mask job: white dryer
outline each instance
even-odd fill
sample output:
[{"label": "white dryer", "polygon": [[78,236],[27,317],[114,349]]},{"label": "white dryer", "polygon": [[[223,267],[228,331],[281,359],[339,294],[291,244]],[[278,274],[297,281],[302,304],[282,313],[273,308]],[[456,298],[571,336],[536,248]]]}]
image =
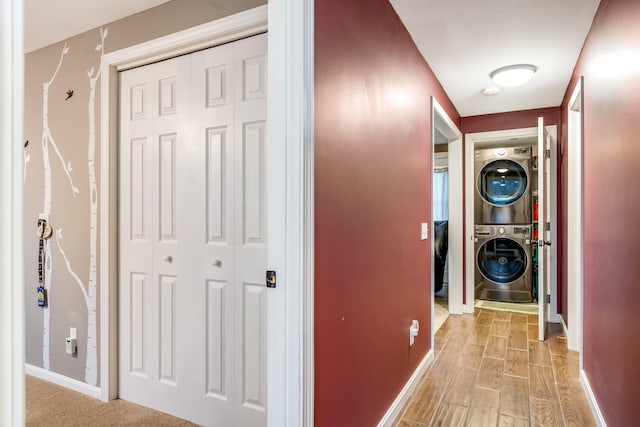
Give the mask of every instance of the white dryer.
[{"label": "white dryer", "polygon": [[501,148],[479,149],[475,151],[475,165],[476,187],[474,207],[476,224],[532,224],[531,169],[531,147],[511,147],[509,148]]}]

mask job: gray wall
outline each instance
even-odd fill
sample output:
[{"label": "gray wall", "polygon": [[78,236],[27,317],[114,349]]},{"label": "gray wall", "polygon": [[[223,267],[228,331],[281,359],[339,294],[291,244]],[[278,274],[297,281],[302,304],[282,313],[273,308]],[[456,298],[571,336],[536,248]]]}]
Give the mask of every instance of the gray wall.
[{"label": "gray wall", "polygon": [[[63,57],[59,71],[49,88],[48,103],[48,125],[52,139],[48,139],[49,162],[51,169],[51,204],[49,220],[55,231],[50,242],[51,263],[49,301],[49,370],[84,382],[87,353],[88,309],[78,281],[87,289],[91,262],[90,223],[91,202],[89,176],[90,109],[95,113],[95,174],[98,178],[97,189],[98,201],[100,196],[100,81],[97,80],[94,104],[90,103],[90,75],[95,78],[100,62],[101,29],[97,28],[66,40],[27,54],[25,58],[25,138],[29,143],[25,150],[26,159],[24,216],[26,297],[26,362],[37,367],[46,367],[43,354],[44,312],[36,303],[38,243],[36,232],[38,215],[45,211],[45,176],[43,130],[45,121],[43,115],[43,84],[51,79],[60,60],[65,43],[69,50]],[[104,26],[108,31],[104,44],[104,54],[114,51],[264,4],[265,0],[175,0]],[[78,327],[78,354],[75,358],[65,354],[65,341],[70,327]],[[67,173],[68,172],[77,190],[75,197]],[[74,90],[74,96],[65,100],[67,90]],[[69,262],[68,267],[58,245],[62,247]],[[54,141],[64,162],[60,160],[53,146]],[[100,293],[99,271],[96,294]],[[98,249],[100,237],[98,233],[96,244]],[[99,300],[96,301],[99,320]],[[98,346],[100,337],[96,336]]]}]

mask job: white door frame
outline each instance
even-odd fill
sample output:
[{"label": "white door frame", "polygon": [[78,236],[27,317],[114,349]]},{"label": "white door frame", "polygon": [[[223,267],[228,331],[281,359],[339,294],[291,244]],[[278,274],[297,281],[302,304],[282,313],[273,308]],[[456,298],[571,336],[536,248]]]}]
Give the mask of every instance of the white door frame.
[{"label": "white door frame", "polygon": [[[448,303],[449,314],[463,314],[463,216],[461,206],[463,199],[463,170],[462,133],[450,118],[433,95],[431,101],[432,106],[431,110],[432,136],[431,149],[433,166],[434,162],[435,130],[439,132],[447,139],[448,145],[449,206],[448,239],[449,284]],[[431,247],[431,321],[432,337],[431,341],[433,346],[434,320],[434,247],[432,242]],[[433,191],[431,191],[430,206],[430,212],[433,213]],[[430,226],[433,236],[435,232],[433,214]]]},{"label": "white door frame", "polygon": [[313,317],[308,308],[313,306],[312,292],[313,286],[313,156],[313,91],[313,1],[276,0],[262,6],[154,40],[104,55],[102,62],[101,103],[101,140],[100,257],[101,309],[100,380],[101,398],[106,401],[116,398],[118,393],[118,336],[117,332],[118,224],[118,72],[123,70],[268,31],[268,142],[265,153],[267,162],[268,268],[277,271],[277,287],[268,292],[267,396],[268,426],[297,426],[312,420],[313,384]]},{"label": "white door frame", "polygon": [[[0,0],[0,75],[0,94],[3,100],[0,109],[0,229],[3,237],[0,241],[0,339],[5,350],[0,352],[0,426],[22,426],[25,421],[24,405],[25,311],[25,295],[23,255],[23,143],[24,86],[23,17],[23,2],[19,0]],[[34,288],[26,287],[34,292]]]},{"label": "white door frame", "polygon": [[[473,313],[474,309],[475,293],[474,285],[475,277],[474,213],[475,185],[475,149],[480,147],[484,144],[499,140],[508,140],[512,138],[533,138],[537,139],[538,131],[537,127],[515,129],[473,133],[465,135],[465,168],[466,172],[465,181],[465,197],[466,203],[465,214],[466,236],[468,236],[465,253],[466,257],[465,268],[465,289],[467,298],[465,308],[467,313]],[[550,308],[547,321],[559,323],[560,319],[557,310],[557,192],[557,125],[544,126],[551,136],[551,192],[550,196],[551,204],[551,223],[554,225],[551,230],[551,262],[550,269],[551,281],[550,285],[551,299]]]},{"label": "white door frame", "polygon": [[580,352],[580,365],[582,369],[583,297],[583,160],[583,79],[581,76],[575,86],[569,101],[567,114],[568,120],[567,157],[568,161],[567,174],[568,178],[567,199],[567,218],[572,219],[567,222],[568,227],[567,232],[567,319],[563,319],[568,339],[568,349]]}]

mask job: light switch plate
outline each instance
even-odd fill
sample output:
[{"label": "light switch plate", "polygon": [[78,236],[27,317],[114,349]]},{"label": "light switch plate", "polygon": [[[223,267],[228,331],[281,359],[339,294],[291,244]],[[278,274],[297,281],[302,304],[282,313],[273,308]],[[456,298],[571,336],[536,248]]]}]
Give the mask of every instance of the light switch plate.
[{"label": "light switch plate", "polygon": [[425,222],[421,223],[421,240],[425,240],[428,239],[428,223],[423,223]]}]

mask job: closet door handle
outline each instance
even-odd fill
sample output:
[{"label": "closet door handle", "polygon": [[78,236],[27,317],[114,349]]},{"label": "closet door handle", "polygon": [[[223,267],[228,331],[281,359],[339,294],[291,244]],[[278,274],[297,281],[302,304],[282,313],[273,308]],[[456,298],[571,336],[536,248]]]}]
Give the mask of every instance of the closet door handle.
[{"label": "closet door handle", "polygon": [[164,257],[164,261],[168,263],[172,263],[173,261],[173,257],[169,255],[165,255]]},{"label": "closet door handle", "polygon": [[214,259],[212,262],[213,266],[217,267],[221,267],[222,265],[222,261],[218,259]]}]

